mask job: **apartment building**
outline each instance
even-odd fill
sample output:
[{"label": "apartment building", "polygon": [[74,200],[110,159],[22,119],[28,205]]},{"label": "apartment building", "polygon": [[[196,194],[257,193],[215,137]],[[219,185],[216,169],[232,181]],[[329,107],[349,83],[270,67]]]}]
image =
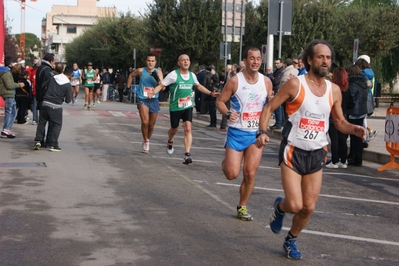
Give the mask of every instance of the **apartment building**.
[{"label": "apartment building", "polygon": [[90,27],[97,22],[98,19],[104,17],[111,17],[116,15],[116,8],[106,7],[97,7],[98,0],[77,0],[77,6],[57,5],[52,5],[52,12],[46,13],[46,18],[42,20],[42,52],[46,53],[50,52],[54,53],[56,57],[56,61],[64,62],[64,56],[65,46],[75,38],[83,33],[86,28]]}]

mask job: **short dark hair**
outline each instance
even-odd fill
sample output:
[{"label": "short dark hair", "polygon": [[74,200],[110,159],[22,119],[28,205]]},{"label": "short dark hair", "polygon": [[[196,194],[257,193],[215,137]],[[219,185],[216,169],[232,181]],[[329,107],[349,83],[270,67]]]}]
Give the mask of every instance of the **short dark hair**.
[{"label": "short dark hair", "polygon": [[55,57],[53,53],[48,53],[43,57],[43,61],[44,60],[49,62],[54,61]]},{"label": "short dark hair", "polygon": [[64,69],[64,67],[63,63],[59,62],[57,62],[55,66],[55,67],[54,71],[60,74],[62,74]]},{"label": "short dark hair", "polygon": [[356,76],[361,74],[361,69],[356,65],[351,65],[353,64],[349,65],[345,68],[345,69],[348,74],[348,76]]},{"label": "short dark hair", "polygon": [[149,57],[155,57],[155,59],[157,55],[155,53],[151,52],[149,52],[148,54],[147,52],[146,58]]},{"label": "short dark hair", "polygon": [[[260,51],[260,49],[256,47],[250,47],[246,49],[243,54],[243,58],[246,59],[247,59],[249,51]],[[237,69],[238,66],[239,65],[235,65]]]},{"label": "short dark hair", "polygon": [[5,58],[5,62],[4,60],[6,66],[9,66],[12,62],[13,64],[14,58],[11,56],[6,56]]},{"label": "short dark hair", "polygon": [[335,53],[333,47],[328,42],[324,40],[316,39],[309,43],[305,48],[303,52],[302,59],[304,65],[307,71],[311,70],[310,69],[310,66],[307,59],[309,57],[313,59],[314,55],[314,47],[319,44],[327,45],[331,52],[332,61],[334,61],[335,57]]},{"label": "short dark hair", "polygon": [[64,75],[68,76],[72,74],[73,69],[74,68],[70,66],[66,66],[64,70]]}]

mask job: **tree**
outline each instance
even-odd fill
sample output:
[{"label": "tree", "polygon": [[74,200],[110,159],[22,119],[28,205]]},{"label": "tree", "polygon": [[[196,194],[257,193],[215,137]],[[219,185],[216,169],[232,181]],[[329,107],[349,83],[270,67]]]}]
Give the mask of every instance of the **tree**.
[{"label": "tree", "polygon": [[103,18],[99,20],[97,24],[87,30],[80,36],[74,39],[74,41],[67,45],[65,49],[66,53],[66,60],[69,62],[76,62],[80,65],[85,65],[90,61],[97,67],[101,68],[106,67],[111,67],[117,69],[122,69],[133,65],[133,47],[137,50],[136,57],[144,62],[145,55],[149,50],[149,46],[145,36],[144,24],[143,19],[134,16],[129,12],[126,14],[119,14],[119,17]]},{"label": "tree", "polygon": [[[25,33],[25,64],[28,65],[32,65],[35,58],[34,52],[36,52],[40,51],[41,46],[41,42],[39,38],[34,34],[30,33]],[[18,43],[19,43],[20,39],[20,34],[16,34],[15,37]]]},{"label": "tree", "polygon": [[151,45],[162,47],[162,53],[161,57],[167,69],[175,68],[178,56],[183,53],[189,55],[193,67],[196,63],[207,64],[215,64],[219,57],[219,42],[221,39],[221,0],[183,0],[179,1],[173,0],[154,0],[153,3],[148,5],[149,12],[146,16],[147,26],[146,30],[148,35],[148,39]]},{"label": "tree", "polygon": [[6,56],[10,56],[14,58],[15,58],[16,61],[18,57],[18,47],[17,42],[14,36],[10,35],[11,29],[11,27],[8,27],[6,23],[5,24],[5,31],[6,29],[5,37],[4,48],[4,52]]}]

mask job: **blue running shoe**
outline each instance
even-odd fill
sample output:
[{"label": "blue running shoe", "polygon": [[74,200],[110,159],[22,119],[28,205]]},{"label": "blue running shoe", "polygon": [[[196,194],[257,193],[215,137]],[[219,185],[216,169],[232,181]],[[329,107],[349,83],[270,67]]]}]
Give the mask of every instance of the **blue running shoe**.
[{"label": "blue running shoe", "polygon": [[281,196],[280,196],[276,198],[274,203],[273,208],[274,209],[270,217],[270,220],[269,224],[271,229],[273,233],[277,234],[280,233],[282,227],[283,221],[285,214],[286,213],[282,214],[279,211],[278,213],[277,205],[282,201],[283,197]]},{"label": "blue running shoe", "polygon": [[297,249],[296,244],[296,239],[291,239],[289,240],[284,242],[283,245],[283,250],[287,253],[287,257],[291,259],[298,260],[300,260],[302,257],[302,253]]}]

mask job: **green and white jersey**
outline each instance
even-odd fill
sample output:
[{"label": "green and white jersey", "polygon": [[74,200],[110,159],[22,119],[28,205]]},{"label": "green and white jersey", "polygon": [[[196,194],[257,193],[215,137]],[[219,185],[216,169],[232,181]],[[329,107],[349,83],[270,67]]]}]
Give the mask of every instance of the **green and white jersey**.
[{"label": "green and white jersey", "polygon": [[90,70],[92,71],[86,70],[85,75],[86,80],[84,86],[87,87],[94,87],[95,71],[94,69]]},{"label": "green and white jersey", "polygon": [[169,86],[170,90],[170,100],[169,109],[171,112],[184,110],[189,108],[193,108],[194,104],[194,89],[193,91],[194,86],[199,84],[199,83],[194,73],[190,72],[190,71],[186,74],[181,74],[178,69],[168,74],[162,82],[163,86]]}]

